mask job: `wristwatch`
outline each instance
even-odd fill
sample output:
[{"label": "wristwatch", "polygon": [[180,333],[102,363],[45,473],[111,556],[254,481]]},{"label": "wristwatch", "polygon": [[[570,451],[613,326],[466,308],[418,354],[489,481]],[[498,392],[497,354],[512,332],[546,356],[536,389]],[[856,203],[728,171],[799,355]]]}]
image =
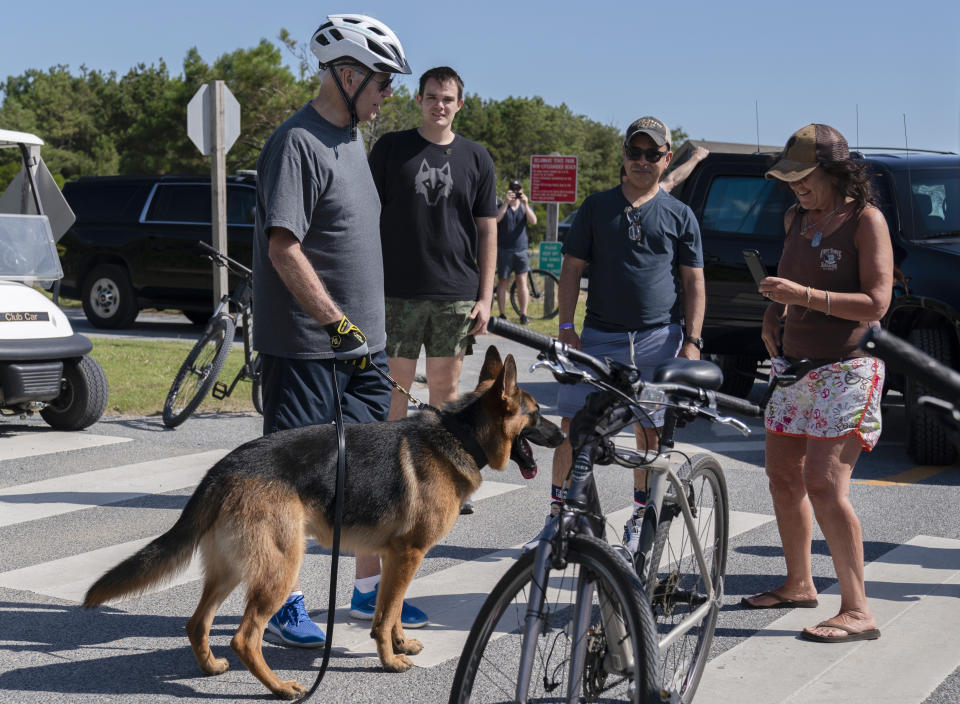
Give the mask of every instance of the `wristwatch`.
[{"label": "wristwatch", "polygon": [[685,342],[689,342],[693,344],[702,352],[704,349],[705,344],[702,337],[698,337],[686,336]]}]

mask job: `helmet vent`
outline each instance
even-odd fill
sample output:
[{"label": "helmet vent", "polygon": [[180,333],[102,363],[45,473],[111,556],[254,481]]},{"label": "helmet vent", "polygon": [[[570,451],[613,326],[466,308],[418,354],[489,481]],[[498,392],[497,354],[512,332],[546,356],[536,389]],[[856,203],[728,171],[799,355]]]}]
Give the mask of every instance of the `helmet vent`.
[{"label": "helmet vent", "polygon": [[351,17],[343,17],[342,20],[345,23],[356,24],[360,24],[361,22],[359,19]]},{"label": "helmet vent", "polygon": [[324,34],[319,34],[316,38],[317,43],[322,46],[326,46],[330,43],[328,38]]},{"label": "helmet vent", "polygon": [[395,57],[392,56],[388,53],[378,44],[373,42],[368,38],[367,41],[367,47],[373,52],[383,57],[388,60],[394,60]]},{"label": "helmet vent", "polygon": [[343,41],[343,36],[337,28],[334,28],[329,31],[331,36],[338,41]]},{"label": "helmet vent", "polygon": [[386,36],[386,34],[379,28],[374,26],[370,26],[368,29],[373,32],[381,36]]}]

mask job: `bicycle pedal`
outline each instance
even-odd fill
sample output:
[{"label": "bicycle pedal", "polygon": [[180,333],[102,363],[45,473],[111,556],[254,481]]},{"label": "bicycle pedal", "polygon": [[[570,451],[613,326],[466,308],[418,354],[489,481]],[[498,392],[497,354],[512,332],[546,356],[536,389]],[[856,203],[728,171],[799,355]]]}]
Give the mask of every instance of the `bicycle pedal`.
[{"label": "bicycle pedal", "polygon": [[214,385],[211,390],[211,394],[214,398],[218,400],[222,400],[227,397],[228,393],[227,385],[223,382],[218,381]]}]

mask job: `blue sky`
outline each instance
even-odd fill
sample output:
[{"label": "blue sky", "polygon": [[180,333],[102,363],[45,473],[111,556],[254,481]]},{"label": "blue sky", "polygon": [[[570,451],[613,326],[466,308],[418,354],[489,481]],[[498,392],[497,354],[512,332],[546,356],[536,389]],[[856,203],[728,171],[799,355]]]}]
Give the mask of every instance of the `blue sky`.
[{"label": "blue sky", "polygon": [[781,145],[795,129],[811,122],[825,122],[841,130],[852,144],[876,146],[904,146],[904,113],[910,147],[960,151],[960,3],[955,0],[916,0],[906,3],[883,0],[809,0],[805,2],[688,0],[679,2],[509,2],[365,1],[332,4],[302,1],[168,0],[159,3],[49,0],[44,3],[8,2],[0,13],[0,77],[59,64],[122,73],[137,64],[165,60],[172,73],[180,73],[186,50],[195,45],[208,63],[226,51],[255,46],[262,37],[275,43],[282,27],[306,41],[327,13],[350,11],[370,14],[388,23],[399,35],[415,73],[406,83],[414,89],[417,74],[435,65],[450,64],[465,78],[466,90],[490,98],[540,95],[550,104],[566,103],[574,112],[623,129],[634,117],[652,113],[696,138],[754,143],[764,144]]}]

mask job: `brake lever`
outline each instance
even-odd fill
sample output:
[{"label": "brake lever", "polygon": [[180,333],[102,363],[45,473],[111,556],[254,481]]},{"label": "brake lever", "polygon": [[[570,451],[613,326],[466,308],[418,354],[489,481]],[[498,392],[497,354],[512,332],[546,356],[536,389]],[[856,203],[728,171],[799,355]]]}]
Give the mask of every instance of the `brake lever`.
[{"label": "brake lever", "polygon": [[589,382],[593,380],[592,376],[586,372],[569,363],[571,368],[569,369],[565,366],[562,358],[555,360],[547,359],[544,354],[540,354],[537,361],[530,366],[529,371],[532,373],[542,368],[548,369],[559,383],[568,384],[575,384],[581,381],[585,381]]},{"label": "brake lever", "polygon": [[716,410],[702,406],[698,408],[699,414],[707,417],[712,422],[729,426],[740,432],[742,435],[747,436],[751,435],[751,429],[742,421],[736,417],[726,416],[721,416]]}]

